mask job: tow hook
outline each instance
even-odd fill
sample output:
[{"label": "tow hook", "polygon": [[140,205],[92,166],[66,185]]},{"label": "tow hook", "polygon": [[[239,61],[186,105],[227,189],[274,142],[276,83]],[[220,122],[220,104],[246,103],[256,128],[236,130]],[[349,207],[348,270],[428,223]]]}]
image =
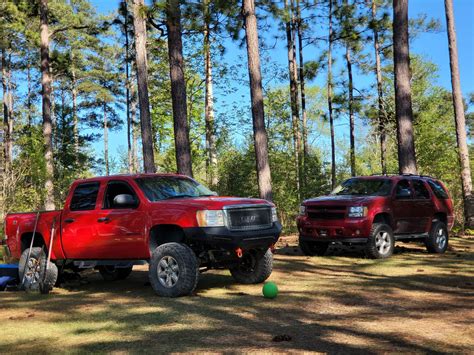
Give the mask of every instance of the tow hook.
[{"label": "tow hook", "polygon": [[238,258],[242,258],[243,252],[241,248],[237,248],[235,251],[237,255]]}]

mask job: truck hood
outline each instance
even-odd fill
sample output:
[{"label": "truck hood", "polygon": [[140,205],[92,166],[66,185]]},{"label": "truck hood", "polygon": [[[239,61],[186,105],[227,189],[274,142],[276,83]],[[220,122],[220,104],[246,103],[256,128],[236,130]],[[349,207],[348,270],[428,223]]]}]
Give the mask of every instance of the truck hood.
[{"label": "truck hood", "polygon": [[366,196],[344,195],[326,195],[328,196],[323,196],[311,199],[306,200],[302,203],[307,206],[330,203],[328,204],[349,205],[359,205],[369,203],[377,199],[384,198],[381,196]]},{"label": "truck hood", "polygon": [[181,198],[158,201],[153,203],[157,205],[163,203],[177,205],[181,205],[189,207],[193,207],[197,209],[207,209],[214,210],[221,209],[226,206],[235,205],[248,205],[265,204],[271,206],[275,206],[268,201],[262,199],[250,198],[229,197],[211,196],[205,196],[207,197],[187,198]]}]

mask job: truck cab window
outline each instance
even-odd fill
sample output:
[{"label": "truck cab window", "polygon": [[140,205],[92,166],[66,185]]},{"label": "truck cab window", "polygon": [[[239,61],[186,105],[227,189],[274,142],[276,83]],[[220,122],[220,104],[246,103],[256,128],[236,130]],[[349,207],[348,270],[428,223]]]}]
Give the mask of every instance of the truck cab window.
[{"label": "truck cab window", "polygon": [[414,193],[414,198],[417,199],[428,199],[430,198],[430,194],[423,181],[419,180],[415,180],[413,181]]},{"label": "truck cab window", "polygon": [[92,183],[86,183],[78,185],[75,189],[71,200],[70,207],[70,211],[75,211],[94,210],[95,208],[97,198],[99,190],[99,182],[94,182]]},{"label": "truck cab window", "polygon": [[[138,199],[134,191],[129,184],[123,181],[112,181],[108,183],[104,199],[103,208],[106,209],[130,208],[134,208],[138,206]],[[128,195],[132,196],[133,200],[132,204],[126,206],[122,205],[117,205],[114,201],[118,195]]]},{"label": "truck cab window", "polygon": [[410,186],[410,182],[407,180],[402,180],[398,182],[398,183],[395,190],[396,195],[396,199],[401,199],[399,200],[407,199],[411,199],[412,195],[412,192]]}]

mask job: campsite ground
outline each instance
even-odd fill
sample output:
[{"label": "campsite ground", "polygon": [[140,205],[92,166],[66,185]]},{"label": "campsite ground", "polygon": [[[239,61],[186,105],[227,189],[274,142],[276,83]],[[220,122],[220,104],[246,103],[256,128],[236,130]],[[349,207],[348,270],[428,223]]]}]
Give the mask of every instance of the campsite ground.
[{"label": "campsite ground", "polygon": [[[280,293],[276,300],[266,300],[261,295],[261,285],[235,285],[227,271],[214,271],[203,274],[194,296],[175,299],[157,298],[147,282],[147,266],[137,267],[128,280],[109,283],[103,282],[97,272],[89,272],[80,280],[70,281],[47,296],[17,292],[0,293],[0,352],[139,352],[154,351],[165,352],[208,351],[212,352],[269,351],[352,353],[410,352],[427,353],[443,352],[474,353],[474,237],[452,238],[450,250],[444,255],[430,255],[418,244],[399,244],[392,259],[377,261],[365,259],[361,251],[353,248],[332,248],[326,257],[304,257],[296,246],[296,237],[283,237],[275,256],[274,271],[270,279],[278,284]],[[290,341],[274,342],[273,337],[288,334]]]}]

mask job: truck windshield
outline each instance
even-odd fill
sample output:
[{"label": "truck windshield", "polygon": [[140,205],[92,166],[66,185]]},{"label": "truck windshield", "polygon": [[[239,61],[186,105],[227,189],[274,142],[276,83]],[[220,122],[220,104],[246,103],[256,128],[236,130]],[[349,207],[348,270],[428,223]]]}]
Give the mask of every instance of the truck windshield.
[{"label": "truck windshield", "polygon": [[390,179],[368,179],[352,178],[345,181],[337,187],[332,191],[331,195],[350,195],[373,196],[388,196],[391,192],[392,183]]},{"label": "truck windshield", "polygon": [[191,198],[217,195],[215,193],[204,186],[191,179],[171,176],[157,176],[155,177],[149,177],[137,178],[136,181],[140,188],[149,200],[153,202],[169,199],[184,198]]}]

